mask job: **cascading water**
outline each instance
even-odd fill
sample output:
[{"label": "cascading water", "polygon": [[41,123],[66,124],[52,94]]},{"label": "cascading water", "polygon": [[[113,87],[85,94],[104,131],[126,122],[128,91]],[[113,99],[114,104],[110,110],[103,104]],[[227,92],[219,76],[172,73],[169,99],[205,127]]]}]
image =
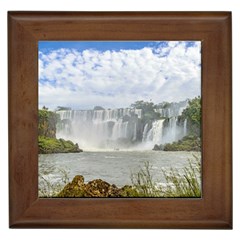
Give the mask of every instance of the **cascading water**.
[{"label": "cascading water", "polygon": [[128,108],[124,109],[95,110],[74,110],[56,111],[60,115],[61,123],[63,124],[59,124],[57,131],[57,138],[64,138],[72,140],[78,143],[80,147],[87,148],[113,148],[118,147],[119,143],[116,142],[121,140],[121,143],[127,143],[129,144],[137,140],[138,131],[141,131],[140,127],[141,109],[133,109]]},{"label": "cascading water", "polygon": [[146,142],[148,134],[149,129],[149,125],[147,122],[144,127],[143,133],[142,142]]},{"label": "cascading water", "polygon": [[61,121],[58,125],[57,130],[57,138],[69,139],[78,143],[81,148],[89,149],[90,148],[108,148],[112,149],[119,148],[131,148],[137,144],[143,143],[140,145],[150,149],[156,144],[161,144],[170,143],[178,140],[187,134],[187,121],[185,118],[184,122],[179,122],[179,117],[187,105],[187,101],[178,103],[173,103],[168,106],[159,107],[155,112],[159,112],[162,118],[155,120],[151,120],[144,124],[144,112],[140,109],[126,108],[116,109],[94,110],[66,110],[56,111],[60,116]]},{"label": "cascading water", "polygon": [[185,119],[184,122],[184,127],[183,132],[185,137],[187,134],[187,119]]},{"label": "cascading water", "polygon": [[181,115],[183,111],[187,106],[188,105],[188,101],[187,100],[177,103],[173,103],[166,105],[166,103],[163,103],[159,104],[159,108],[155,111],[158,112],[161,114],[161,117],[166,118],[176,117]]},{"label": "cascading water", "polygon": [[146,143],[148,147],[149,146],[149,142],[153,144],[160,144],[171,143],[179,140],[186,135],[187,135],[187,120],[185,119],[183,124],[179,122],[178,117],[182,114],[183,110],[187,107],[188,103],[188,100],[177,103],[173,103],[169,104],[166,107],[166,103],[164,103],[159,105],[159,109],[156,110],[156,112],[160,113],[161,117],[165,119],[159,120],[157,120],[152,123],[152,126],[149,130],[149,125],[148,123],[144,126],[143,135],[142,141]]},{"label": "cascading water", "polygon": [[150,141],[154,144],[162,144],[163,132],[163,125],[164,119],[159,120],[155,121],[154,121],[152,125],[152,127],[148,133],[146,138],[148,143]]}]

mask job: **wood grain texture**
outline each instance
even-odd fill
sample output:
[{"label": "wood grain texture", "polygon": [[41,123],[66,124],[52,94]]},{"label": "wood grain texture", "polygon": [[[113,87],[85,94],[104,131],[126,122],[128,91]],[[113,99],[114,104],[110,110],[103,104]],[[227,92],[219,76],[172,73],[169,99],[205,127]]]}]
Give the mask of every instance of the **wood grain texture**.
[{"label": "wood grain texture", "polygon": [[[231,65],[231,13],[225,12],[100,12],[8,12],[9,82],[9,161],[10,209],[10,228],[147,228],[197,228],[232,229],[232,150]],[[131,199],[127,198],[115,199],[38,199],[38,148],[37,144],[38,100],[38,40],[185,40],[197,40],[202,41],[202,134],[203,150],[202,154],[203,184],[203,195],[201,199],[163,199],[145,198]]]}]

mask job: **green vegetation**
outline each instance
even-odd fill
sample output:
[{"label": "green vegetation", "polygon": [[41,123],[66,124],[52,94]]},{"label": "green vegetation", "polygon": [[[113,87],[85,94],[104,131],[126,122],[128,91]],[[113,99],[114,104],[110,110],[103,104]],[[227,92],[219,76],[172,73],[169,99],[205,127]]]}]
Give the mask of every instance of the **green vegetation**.
[{"label": "green vegetation", "polygon": [[51,185],[50,181],[42,175],[50,174],[53,169],[49,169],[49,173],[43,173],[38,176],[41,181],[39,189],[39,196],[42,197],[160,197],[164,198],[171,197],[201,197],[201,160],[200,155],[193,155],[193,159],[189,160],[189,165],[186,167],[180,170],[173,168],[167,170],[161,169],[166,183],[159,185],[158,181],[154,181],[151,172],[151,167],[148,161],[138,172],[131,174],[132,186],[127,185],[121,188],[116,187],[114,184],[112,185],[100,179],[96,179],[85,184],[83,176],[77,175],[70,183],[66,171],[61,171],[62,176],[60,182]]},{"label": "green vegetation", "polygon": [[70,107],[58,106],[56,110],[56,111],[67,110],[71,110],[71,108]]},{"label": "green vegetation", "polygon": [[56,125],[59,120],[59,115],[54,112],[50,111],[45,107],[42,107],[44,108],[38,111],[39,115],[38,128],[38,144],[39,152],[40,154],[61,153],[70,153],[81,152],[83,151],[79,148],[78,144],[74,144],[72,141],[61,139],[56,139]]},{"label": "green vegetation", "polygon": [[[39,197],[56,197],[61,190],[62,190],[63,186],[70,182],[69,181],[68,175],[70,173],[62,169],[57,169],[58,172],[60,176],[60,181],[53,183],[46,177],[43,175],[47,175],[52,173],[53,171],[54,173],[55,168],[54,166],[50,166],[47,172],[39,172],[38,176],[39,178],[39,187],[38,191]],[[40,167],[39,169],[41,169]]]},{"label": "green vegetation", "polygon": [[199,137],[192,135],[188,135],[179,140],[179,141],[167,144],[164,145],[163,150],[166,151],[201,151],[201,141]]},{"label": "green vegetation", "polygon": [[73,178],[72,182],[68,182],[66,186],[57,193],[56,197],[84,197],[84,191],[82,187],[84,183],[84,178],[82,176],[78,175]]},{"label": "green vegetation", "polygon": [[93,110],[104,110],[104,108],[100,106],[95,106]]},{"label": "green vegetation", "polygon": [[150,172],[151,168],[149,162],[145,162],[144,165],[144,167],[139,170],[139,172],[131,174],[131,179],[133,186],[136,191],[134,193],[136,194],[132,196],[134,197],[162,197],[161,192],[161,191],[157,186],[155,182],[153,181],[153,177]]},{"label": "green vegetation", "polygon": [[184,168],[181,172],[173,167],[169,171],[163,170],[162,171],[164,175],[166,182],[165,186],[158,186],[157,183],[153,181],[153,178],[150,172],[151,168],[148,162],[145,163],[144,168],[141,168],[139,172],[132,174],[132,179],[133,187],[137,193],[135,197],[201,197],[201,163],[200,156],[194,155],[192,160],[189,160],[189,166]]},{"label": "green vegetation", "polygon": [[59,117],[57,114],[51,111],[48,111],[48,109],[44,107],[38,111],[38,135],[47,137],[54,138],[56,137],[56,125],[58,121]]},{"label": "green vegetation", "polygon": [[71,153],[82,152],[77,143],[75,145],[72,141],[68,140],[52,138],[47,137],[43,136],[39,136],[38,138],[38,142],[39,152],[41,154],[60,153]]},{"label": "green vegetation", "polygon": [[188,104],[189,104],[187,108],[183,110],[182,114],[179,118],[180,122],[182,122],[183,125],[184,120],[187,119],[187,127],[189,134],[180,140],[176,142],[166,144],[163,146],[154,146],[154,150],[158,150],[162,149],[165,151],[201,151],[201,137],[200,139],[201,131],[201,97],[197,97],[189,101]]},{"label": "green vegetation", "polygon": [[181,117],[183,119],[187,119],[188,123],[188,127],[190,131],[190,134],[197,136],[200,136],[201,120],[201,100],[200,96],[197,97],[191,100],[189,100],[188,104],[189,104],[187,108],[183,110]]},{"label": "green vegetation", "polygon": [[154,110],[158,107],[152,102],[146,102],[142,100],[140,101],[136,101],[135,103],[131,104],[131,107],[134,108],[138,109],[142,109],[142,121],[144,125],[147,123],[151,122],[157,119],[160,119],[160,113],[158,113]]},{"label": "green vegetation", "polygon": [[159,108],[170,108],[171,107],[171,103],[167,102],[163,102],[159,104],[156,106]]},{"label": "green vegetation", "polygon": [[66,198],[67,197],[131,197],[135,195],[136,195],[136,190],[131,187],[133,186],[127,186],[127,185],[122,188],[118,188],[115,184],[111,185],[108,183],[100,179],[96,179],[89,182],[85,184],[84,181],[84,177],[80,175],[76,175],[73,180],[66,185],[56,196],[57,197],[62,197]]},{"label": "green vegetation", "polygon": [[165,178],[167,181],[167,185],[160,190],[164,193],[164,197],[201,197],[201,161],[200,161],[198,156],[194,155],[193,155],[195,159],[193,161],[189,160],[189,166],[184,168],[183,170],[183,174],[180,173],[180,172],[173,168],[171,168],[169,172],[163,171]]}]

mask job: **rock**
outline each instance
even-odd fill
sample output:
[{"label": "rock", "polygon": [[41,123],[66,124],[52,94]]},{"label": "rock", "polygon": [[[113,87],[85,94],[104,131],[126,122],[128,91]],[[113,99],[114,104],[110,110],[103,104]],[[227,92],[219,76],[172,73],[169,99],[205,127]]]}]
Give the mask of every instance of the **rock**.
[{"label": "rock", "polygon": [[122,187],[119,193],[120,196],[123,197],[135,197],[139,196],[138,192],[137,191],[133,186],[125,185],[126,186]]},{"label": "rock", "polygon": [[95,179],[95,180],[88,182],[85,186],[85,196],[88,197],[105,197],[118,196],[120,191],[115,185],[111,185],[108,183],[100,179]]},{"label": "rock", "polygon": [[157,151],[161,150],[159,145],[155,144],[152,150]]},{"label": "rock", "polygon": [[96,179],[91,181],[86,184],[84,184],[84,180],[83,176],[79,175],[76,175],[70,184],[69,182],[58,195],[57,197],[120,197],[120,191],[122,190],[115,185],[111,185],[108,183],[100,179]]},{"label": "rock", "polygon": [[44,136],[50,138],[56,138],[56,129],[57,119],[57,115],[55,112],[49,111],[48,110],[46,107],[43,107],[43,109],[39,109],[38,112],[38,132],[39,136]]},{"label": "rock", "polygon": [[155,144],[152,150],[157,151],[161,151],[165,148],[164,147],[163,145],[159,145]]},{"label": "rock", "polygon": [[180,140],[176,142],[170,143],[164,145],[164,151],[201,151],[201,139],[198,137],[194,135],[187,135]]},{"label": "rock", "polygon": [[84,177],[81,175],[77,175],[77,177],[76,175],[72,181],[72,183],[78,185],[76,186],[83,187],[84,185]]},{"label": "rock", "polygon": [[61,138],[60,139],[52,138],[41,136],[39,136],[38,139],[39,154],[61,153],[74,153],[83,152],[83,150],[79,148],[78,144],[76,143],[75,145],[72,141],[68,140],[65,140]]},{"label": "rock", "polygon": [[65,197],[69,198],[74,197],[84,197],[84,192],[85,194],[84,187],[84,177],[80,175],[76,175],[70,184],[69,182],[57,196],[58,197]]},{"label": "rock", "polygon": [[78,175],[73,178],[72,182],[67,184],[63,189],[57,196],[58,197],[66,198],[77,197],[134,197],[139,196],[137,191],[134,187],[127,185],[119,189],[116,185],[112,184],[112,185],[107,182],[100,179],[97,179],[90,181],[86,184],[84,182],[84,177],[80,175]]},{"label": "rock", "polygon": [[99,106],[95,106],[93,110],[105,110],[103,107]]},{"label": "rock", "polygon": [[83,150],[79,148],[78,143],[76,143],[75,146],[76,152],[83,152]]}]

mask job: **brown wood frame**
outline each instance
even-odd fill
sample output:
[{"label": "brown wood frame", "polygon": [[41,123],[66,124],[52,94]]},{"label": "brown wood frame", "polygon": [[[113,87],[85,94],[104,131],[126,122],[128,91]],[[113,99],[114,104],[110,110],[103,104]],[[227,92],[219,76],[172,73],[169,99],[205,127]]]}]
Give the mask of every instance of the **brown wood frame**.
[{"label": "brown wood frame", "polygon": [[[231,81],[231,12],[225,12],[63,12],[8,12],[9,89],[9,143],[10,227],[15,228],[138,228],[213,228],[232,229],[232,168]],[[37,139],[38,131],[37,127],[38,117],[38,40],[198,40],[202,41],[202,125],[203,159],[202,165],[203,173],[203,194],[201,199],[156,199],[152,198],[146,199],[97,199],[93,198],[83,199],[38,199],[38,150]]]}]

